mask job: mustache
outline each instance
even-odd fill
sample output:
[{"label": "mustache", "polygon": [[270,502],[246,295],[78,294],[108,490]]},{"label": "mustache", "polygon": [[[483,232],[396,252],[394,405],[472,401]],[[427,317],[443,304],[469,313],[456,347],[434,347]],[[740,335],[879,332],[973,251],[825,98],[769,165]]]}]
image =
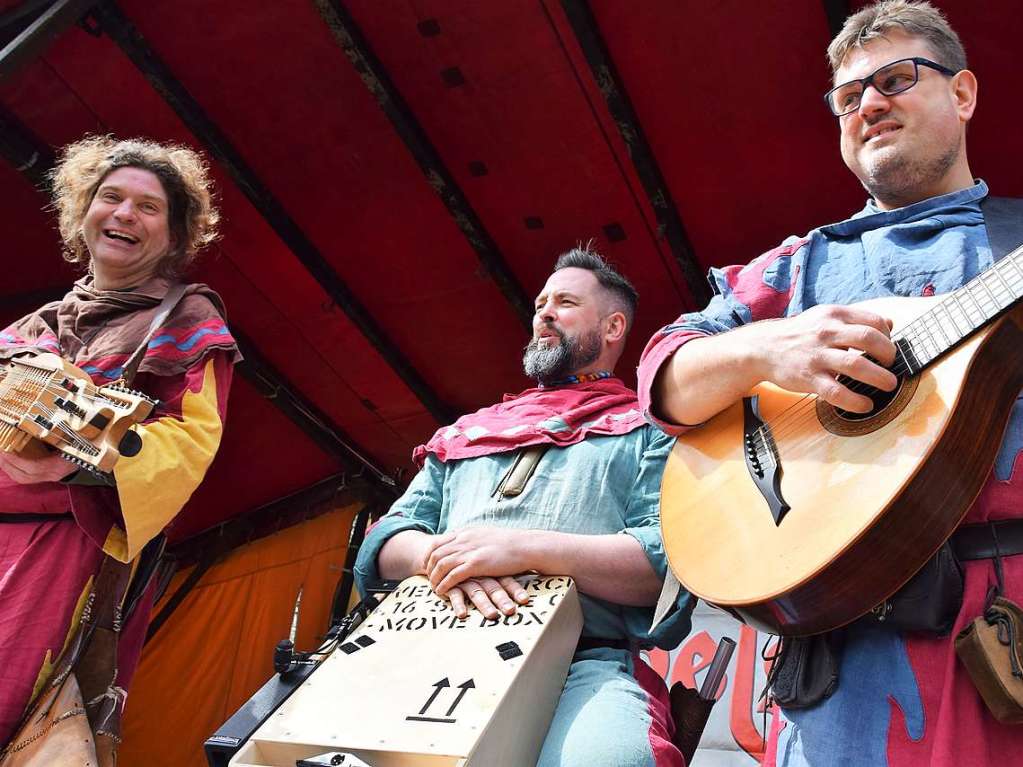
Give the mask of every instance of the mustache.
[{"label": "mustache", "polygon": [[559,328],[552,322],[546,322],[541,330],[532,337],[530,343],[537,343],[539,339],[539,332],[550,331],[555,333],[561,341],[565,340],[566,336],[565,332]]}]

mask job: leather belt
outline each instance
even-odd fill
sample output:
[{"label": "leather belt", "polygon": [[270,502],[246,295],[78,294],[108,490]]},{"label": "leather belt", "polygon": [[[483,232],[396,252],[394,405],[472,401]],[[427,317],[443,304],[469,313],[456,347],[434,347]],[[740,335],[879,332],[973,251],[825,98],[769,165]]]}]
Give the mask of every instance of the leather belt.
[{"label": "leather belt", "polygon": [[53,521],[72,520],[74,515],[70,512],[49,514],[45,513],[0,513],[0,524],[5,523],[39,523]]},{"label": "leather belt", "polygon": [[955,556],[961,561],[995,558],[997,554],[1004,557],[1023,553],[1023,519],[1011,519],[982,524],[972,524],[959,527],[949,539]]},{"label": "leather belt", "polygon": [[618,639],[594,637],[581,637],[576,648],[576,653],[584,651],[601,648],[606,648],[620,650],[632,650],[632,643],[626,639]]}]

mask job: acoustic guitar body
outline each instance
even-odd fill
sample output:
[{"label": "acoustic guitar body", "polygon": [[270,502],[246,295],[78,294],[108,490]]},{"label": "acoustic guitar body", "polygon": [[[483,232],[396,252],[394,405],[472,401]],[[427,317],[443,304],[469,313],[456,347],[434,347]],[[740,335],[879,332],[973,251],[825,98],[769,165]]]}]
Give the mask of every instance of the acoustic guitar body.
[{"label": "acoustic guitar body", "polygon": [[[681,582],[697,597],[729,609],[756,628],[775,634],[798,636],[828,631],[853,621],[889,597],[916,573],[962,520],[992,467],[1009,414],[1023,383],[1023,313],[1017,308],[952,350],[917,375],[904,379],[894,401],[866,418],[846,418],[815,398],[761,383],[746,399],[678,439],[667,464],[662,485],[662,533],[669,563]],[[756,484],[748,456],[749,410],[754,402],[773,442],[779,467],[773,488],[787,507],[778,520],[762,484]],[[926,312],[934,299],[897,298],[866,302],[863,306],[894,320],[896,329]]]}]

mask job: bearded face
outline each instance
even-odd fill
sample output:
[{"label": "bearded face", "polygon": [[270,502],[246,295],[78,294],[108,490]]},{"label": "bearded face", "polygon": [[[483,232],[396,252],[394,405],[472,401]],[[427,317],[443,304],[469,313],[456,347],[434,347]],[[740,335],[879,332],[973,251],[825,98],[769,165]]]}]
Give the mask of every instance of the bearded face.
[{"label": "bearded face", "polygon": [[[548,384],[567,377],[595,361],[601,353],[601,336],[598,328],[574,337],[567,336],[564,332],[548,323],[546,330],[554,332],[555,336],[533,337],[524,349],[523,366],[526,375],[542,384]],[[557,342],[552,342],[556,336]]]}]

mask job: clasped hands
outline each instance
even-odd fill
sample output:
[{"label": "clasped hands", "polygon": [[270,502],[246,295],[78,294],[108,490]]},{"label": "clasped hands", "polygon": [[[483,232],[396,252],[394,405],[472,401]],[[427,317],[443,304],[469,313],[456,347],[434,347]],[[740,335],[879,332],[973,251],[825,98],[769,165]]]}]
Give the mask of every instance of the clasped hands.
[{"label": "clasped hands", "polygon": [[531,544],[539,532],[510,528],[481,528],[467,528],[427,537],[422,558],[422,571],[430,581],[433,591],[449,601],[458,618],[467,618],[470,602],[488,619],[515,614],[517,605],[525,605],[530,597],[514,576],[532,569],[529,552]]}]

